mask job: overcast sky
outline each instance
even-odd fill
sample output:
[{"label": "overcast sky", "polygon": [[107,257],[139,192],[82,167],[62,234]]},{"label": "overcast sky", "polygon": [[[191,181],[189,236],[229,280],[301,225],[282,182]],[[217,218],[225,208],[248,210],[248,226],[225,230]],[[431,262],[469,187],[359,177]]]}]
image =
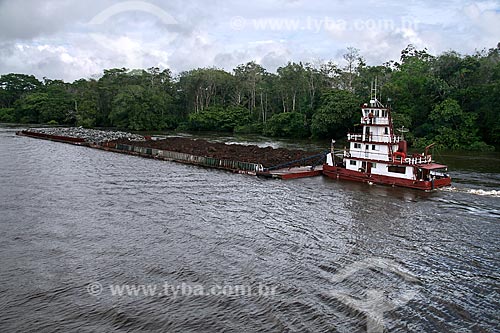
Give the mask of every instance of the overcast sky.
[{"label": "overcast sky", "polygon": [[357,47],[369,65],[374,65],[399,58],[400,52],[410,43],[419,48],[426,48],[434,55],[453,49],[465,55],[484,48],[494,48],[500,41],[500,1],[432,0],[391,1],[387,0],[370,1],[344,0],[303,0],[199,1],[177,0],[125,1],[103,0],[0,0],[0,74],[15,72],[68,81],[100,75],[103,69],[121,67],[133,68],[168,67],[175,73],[199,67],[217,67],[230,70],[239,64],[255,60],[271,72],[290,61],[319,62],[333,60],[342,65],[342,55],[349,46]]}]

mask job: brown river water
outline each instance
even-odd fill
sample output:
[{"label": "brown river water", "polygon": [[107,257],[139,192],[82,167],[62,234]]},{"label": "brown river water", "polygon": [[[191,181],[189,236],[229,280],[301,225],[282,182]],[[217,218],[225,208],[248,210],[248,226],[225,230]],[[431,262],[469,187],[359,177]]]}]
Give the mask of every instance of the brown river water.
[{"label": "brown river water", "polygon": [[[15,128],[0,127],[0,332],[497,332],[499,327],[500,153],[441,153],[438,160],[449,165],[454,187],[429,193],[405,189],[337,181],[321,177],[285,181],[273,180],[101,151],[59,143],[15,136]],[[218,140],[310,148],[322,144],[225,137]]]}]

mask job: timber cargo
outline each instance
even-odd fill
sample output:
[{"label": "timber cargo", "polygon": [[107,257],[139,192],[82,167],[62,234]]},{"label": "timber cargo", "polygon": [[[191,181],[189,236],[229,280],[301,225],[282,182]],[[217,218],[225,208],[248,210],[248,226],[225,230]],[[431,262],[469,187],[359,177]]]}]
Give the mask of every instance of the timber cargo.
[{"label": "timber cargo", "polygon": [[89,146],[93,148],[139,156],[176,162],[187,164],[197,165],[210,168],[221,169],[227,170],[240,173],[254,174],[265,169],[262,164],[256,163],[244,162],[194,155],[178,152],[145,147],[141,147],[127,144],[117,143],[105,143],[103,144],[93,144]]},{"label": "timber cargo", "polygon": [[[137,156],[194,165],[209,168],[225,170],[238,173],[272,178],[287,179],[320,176],[326,152],[308,152],[301,150],[293,150],[281,148],[261,147],[254,145],[227,144],[223,143],[182,137],[172,137],[154,140],[149,137],[144,137],[129,133],[121,132],[118,136],[112,131],[89,130],[94,135],[89,135],[84,128],[61,128],[57,129],[33,129],[16,132],[19,135],[85,146],[96,149]],[[63,133],[67,135],[57,135]],[[81,137],[67,136],[73,135]]]}]

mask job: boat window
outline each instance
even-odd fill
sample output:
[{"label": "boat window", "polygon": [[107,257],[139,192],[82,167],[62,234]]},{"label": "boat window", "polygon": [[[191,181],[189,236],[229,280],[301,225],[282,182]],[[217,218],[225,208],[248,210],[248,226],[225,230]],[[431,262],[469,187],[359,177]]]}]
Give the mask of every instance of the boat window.
[{"label": "boat window", "polygon": [[372,145],[372,150],[376,150],[376,145]]},{"label": "boat window", "polygon": [[382,110],[382,117],[387,117],[388,113],[387,114],[387,110]]},{"label": "boat window", "polygon": [[361,148],[361,144],[359,143],[354,143],[354,148],[360,149]]},{"label": "boat window", "polygon": [[405,174],[406,172],[406,167],[396,166],[389,166],[388,169],[389,172],[396,173]]},{"label": "boat window", "polygon": [[356,166],[355,165],[357,164],[355,160],[350,160],[350,165]]},{"label": "boat window", "polygon": [[384,134],[388,135],[389,133],[388,127],[385,127],[384,132]]},{"label": "boat window", "polygon": [[376,168],[377,164],[372,162],[371,165],[372,168]]},{"label": "boat window", "polygon": [[366,145],[365,149],[368,150],[369,149],[369,145]]},{"label": "boat window", "polygon": [[379,110],[375,110],[375,114],[374,112],[375,117],[379,117]]}]

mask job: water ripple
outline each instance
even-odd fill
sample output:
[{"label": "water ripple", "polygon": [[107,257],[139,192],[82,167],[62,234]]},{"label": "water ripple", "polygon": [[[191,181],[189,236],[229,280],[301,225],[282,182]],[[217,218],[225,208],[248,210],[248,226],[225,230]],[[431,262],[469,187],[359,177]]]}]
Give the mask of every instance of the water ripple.
[{"label": "water ripple", "polygon": [[[493,176],[484,189],[476,181],[480,176],[461,171],[458,176],[472,181],[459,182],[456,188],[430,193],[314,178],[289,181],[271,181],[247,176],[14,136],[13,130],[0,129],[0,249],[2,254],[0,276],[0,330],[31,332],[159,331],[208,332],[364,332],[370,315],[334,296],[341,292],[366,305],[370,303],[368,290],[383,290],[390,299],[396,299],[407,290],[417,290],[415,297],[399,307],[384,313],[384,325],[389,332],[489,332],[498,328],[499,238],[498,184]],[[276,288],[275,295],[227,296],[112,296],[106,288],[99,297],[86,292],[89,282],[99,282],[105,287],[111,284],[200,285],[205,287],[226,285],[271,286]],[[360,269],[338,284],[335,279],[342,270],[369,258],[385,259],[415,276],[418,282],[406,281],[393,272],[372,267]]]}]

